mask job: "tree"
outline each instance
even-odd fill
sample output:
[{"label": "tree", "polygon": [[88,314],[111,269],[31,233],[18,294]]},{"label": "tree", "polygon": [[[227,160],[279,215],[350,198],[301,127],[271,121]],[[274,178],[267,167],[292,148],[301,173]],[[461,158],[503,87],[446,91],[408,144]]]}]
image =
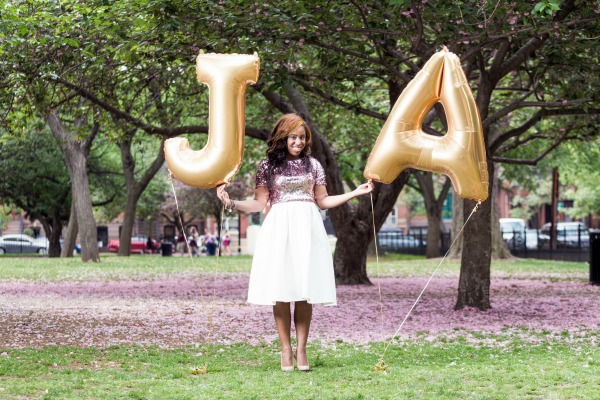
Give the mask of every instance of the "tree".
[{"label": "tree", "polygon": [[[271,54],[278,56],[280,75],[289,77],[306,92],[341,108],[382,120],[387,117],[380,103],[372,103],[377,93],[370,89],[371,96],[361,95],[377,81],[380,93],[388,93],[389,104],[393,104],[399,93],[441,43],[461,57],[468,78],[474,90],[483,125],[490,181],[494,178],[494,162],[514,162],[501,154],[512,146],[522,146],[537,138],[531,129],[541,121],[561,116],[571,120],[588,120],[597,118],[598,110],[593,88],[597,82],[597,64],[592,61],[598,49],[587,38],[598,34],[597,14],[578,1],[544,1],[532,8],[529,4],[505,2],[460,5],[444,2],[380,2],[368,4],[353,1],[348,4],[314,2],[309,5],[284,4],[277,10],[262,4],[249,5],[247,24],[235,28],[259,30],[257,43],[268,42]],[[472,306],[482,309],[490,308],[489,294],[491,247],[491,199],[481,205],[465,229],[459,286],[456,309]],[[569,137],[560,132],[549,132],[545,135],[546,149],[535,157],[542,157]],[[436,115],[444,122],[443,111],[438,104],[424,122],[424,129],[430,134],[442,134],[432,123]],[[476,204],[471,201],[465,201],[465,219]],[[523,117],[520,122],[513,118],[517,113]],[[578,72],[565,75],[566,70]]]},{"label": "tree", "polygon": [[0,181],[0,204],[14,204],[24,211],[30,220],[39,220],[49,240],[49,257],[55,257],[60,255],[60,237],[63,225],[67,222],[70,202],[70,192],[69,177],[62,159],[59,148],[47,131],[38,132],[32,126],[32,131],[16,136],[5,134],[0,134],[0,173],[3,177]]},{"label": "tree", "polygon": [[[182,89],[193,75],[190,60],[201,47],[208,51],[250,53],[257,50],[262,57],[262,82],[255,87],[264,100],[249,95],[249,103],[271,115],[263,100],[281,112],[298,111],[304,114],[315,134],[315,155],[326,168],[329,192],[335,194],[352,181],[337,160],[339,142],[372,143],[376,133],[325,132],[326,118],[359,120],[361,116],[381,123],[402,90],[441,43],[460,56],[482,117],[490,178],[494,177],[494,162],[515,162],[504,154],[513,146],[520,147],[537,139],[532,130],[541,121],[559,117],[572,121],[596,119],[598,111],[595,89],[598,75],[597,64],[592,61],[598,46],[585,35],[597,36],[599,15],[579,1],[541,1],[537,4],[507,2],[458,4],[438,1],[416,2],[400,1],[335,3],[322,0],[307,3],[251,3],[234,0],[226,2],[191,2],[149,3],[141,1],[115,2],[109,6],[100,1],[66,3],[67,15],[57,6],[52,10],[62,18],[55,40],[66,48],[83,39],[85,46],[72,46],[76,50],[61,54],[59,62],[71,61],[71,68],[42,76],[46,83],[53,82],[68,96],[80,96],[109,112],[116,119],[149,134],[164,136],[206,132],[207,128],[189,119],[173,122],[179,126],[165,126],[153,111],[148,113],[144,101],[135,102],[136,94],[146,89],[155,71],[171,68],[170,74]],[[474,306],[483,309],[490,307],[489,288],[491,245],[491,201],[483,203],[466,228],[457,307]],[[339,240],[335,257],[336,276],[339,283],[368,282],[365,265],[367,244],[372,240],[369,198],[331,210],[331,215]],[[402,175],[393,185],[378,186],[373,194],[376,228],[382,225],[407,177]],[[423,122],[425,131],[440,136],[445,125],[443,109],[437,104]],[[264,119],[251,112],[246,135],[265,140]],[[542,138],[548,146],[536,157],[542,157],[569,137],[561,132],[549,132]],[[179,109],[197,116],[197,102],[181,102]],[[357,160],[365,160],[371,146],[365,145]],[[128,92],[131,110],[119,101]],[[33,41],[34,35],[17,34],[12,43],[23,37]],[[475,203],[465,202],[466,217]],[[72,68],[80,58],[85,68]],[[19,21],[20,14],[13,12],[11,21]],[[118,97],[109,87],[121,87]],[[57,53],[44,48],[41,55]]]},{"label": "tree", "polygon": [[[68,130],[59,117],[56,111],[52,110],[47,116],[47,123],[57,142],[59,143],[64,156],[71,180],[73,208],[74,213],[71,218],[76,217],[81,243],[81,256],[83,261],[99,262],[99,252],[97,242],[97,232],[96,223],[93,214],[87,171],[87,161],[93,141],[99,130],[99,124],[93,122],[89,129],[89,133],[81,140],[77,133]],[[81,116],[75,127],[80,129],[85,123]]]},{"label": "tree", "polygon": [[[559,195],[560,199],[573,201],[573,207],[563,208],[564,212],[571,217],[581,219],[600,212],[600,195],[597,184],[598,180],[600,154],[599,152],[600,138],[597,138],[588,143],[569,142],[561,146],[535,165],[514,165],[506,168],[503,172],[503,178],[510,182],[518,181],[528,193],[522,195],[518,194],[514,196],[513,201],[515,208],[511,210],[511,216],[528,219],[539,211],[540,207],[551,202],[551,177],[553,168],[559,168],[561,187]],[[512,157],[522,157],[522,153],[528,151],[525,149],[515,149],[512,153]],[[584,130],[589,131],[597,130],[592,126],[585,126]]]}]

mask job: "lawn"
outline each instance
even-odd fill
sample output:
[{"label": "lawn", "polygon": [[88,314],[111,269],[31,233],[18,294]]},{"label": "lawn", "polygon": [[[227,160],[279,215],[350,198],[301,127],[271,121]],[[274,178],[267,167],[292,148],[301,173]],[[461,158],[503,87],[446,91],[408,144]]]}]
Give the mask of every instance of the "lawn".
[{"label": "lawn", "polygon": [[[135,279],[146,280],[172,276],[193,275],[205,273],[214,274],[230,274],[249,273],[252,259],[248,256],[214,257],[163,257],[156,255],[133,255],[129,257],[120,257],[113,254],[103,254],[100,264],[82,263],[79,258],[62,259],[42,257],[23,257],[13,258],[0,255],[0,281],[16,280],[38,282],[71,281],[93,281]],[[569,279],[588,280],[588,263],[526,259],[497,260],[492,263],[492,277],[517,277],[541,279],[557,275],[558,279]],[[442,259],[426,259],[421,256],[399,255],[391,254],[376,261],[375,257],[368,258],[368,274],[374,280],[378,276],[430,276]],[[458,277],[460,268],[460,261],[453,259],[444,259],[436,276]]]},{"label": "lawn", "polygon": [[[380,299],[377,285],[339,286],[337,307],[316,307],[308,350],[312,372],[280,372],[276,337],[269,308],[245,304],[245,290],[251,261],[250,257],[196,258],[147,256],[119,257],[109,254],[98,264],[81,263],[78,259],[18,258],[0,257],[0,398],[82,399],[86,398],[181,399],[509,399],[597,399],[600,392],[600,318],[598,311],[600,287],[587,284],[588,264],[526,260],[495,261],[492,266],[492,310],[484,312],[471,309],[453,311],[459,266],[456,260],[445,261],[403,329],[393,338],[397,327],[440,260],[386,256],[378,263],[369,259],[368,272],[383,292]],[[388,369],[383,373],[373,369],[382,355]],[[204,365],[209,369],[207,374],[196,374]],[[378,311],[383,306],[384,322]]]}]

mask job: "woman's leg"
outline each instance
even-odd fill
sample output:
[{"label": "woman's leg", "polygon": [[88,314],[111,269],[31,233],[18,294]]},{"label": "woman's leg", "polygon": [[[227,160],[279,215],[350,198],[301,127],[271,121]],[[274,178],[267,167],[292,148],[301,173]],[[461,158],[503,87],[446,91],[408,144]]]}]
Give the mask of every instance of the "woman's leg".
[{"label": "woman's leg", "polygon": [[294,318],[297,341],[297,347],[296,351],[297,363],[298,367],[309,365],[306,353],[306,348],[312,315],[312,305],[305,301],[295,303]]},{"label": "woman's leg", "polygon": [[293,354],[291,346],[290,334],[291,326],[291,320],[290,303],[282,302],[277,302],[273,307],[274,316],[282,348],[281,357],[281,367],[293,367]]}]

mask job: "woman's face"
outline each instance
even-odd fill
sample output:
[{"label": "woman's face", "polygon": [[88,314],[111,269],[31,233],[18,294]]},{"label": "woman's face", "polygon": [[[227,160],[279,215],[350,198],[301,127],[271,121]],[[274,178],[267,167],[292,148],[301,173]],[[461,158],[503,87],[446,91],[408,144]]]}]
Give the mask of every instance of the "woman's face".
[{"label": "woman's face", "polygon": [[297,159],[306,145],[306,134],[305,130],[303,126],[300,126],[288,134],[287,141],[287,149],[290,159]]}]

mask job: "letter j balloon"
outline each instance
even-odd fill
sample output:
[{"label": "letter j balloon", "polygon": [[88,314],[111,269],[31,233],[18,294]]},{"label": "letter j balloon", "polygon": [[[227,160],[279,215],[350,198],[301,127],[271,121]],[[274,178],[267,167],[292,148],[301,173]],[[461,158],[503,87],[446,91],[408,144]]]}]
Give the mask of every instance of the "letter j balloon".
[{"label": "letter j balloon", "polygon": [[195,187],[209,189],[230,181],[240,168],[244,147],[245,123],[245,92],[248,85],[256,83],[258,79],[260,63],[256,52],[252,55],[201,53],[196,58],[197,79],[209,87],[208,141],[204,148],[198,151],[190,149],[188,139],[180,137],[168,139],[164,145],[165,158],[169,169],[173,176],[183,183]]}]

